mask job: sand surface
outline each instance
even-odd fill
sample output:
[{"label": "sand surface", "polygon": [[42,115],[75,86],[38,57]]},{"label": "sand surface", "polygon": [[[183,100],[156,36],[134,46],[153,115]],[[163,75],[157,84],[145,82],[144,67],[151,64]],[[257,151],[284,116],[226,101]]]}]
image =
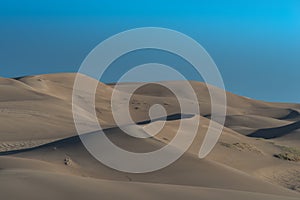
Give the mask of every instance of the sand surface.
[{"label": "sand surface", "polygon": [[[190,82],[196,92],[198,101],[201,111],[197,113],[180,113],[178,102],[171,92],[156,84],[149,84],[138,89],[130,101],[131,116],[142,129],[155,130],[163,124],[163,128],[154,138],[138,139],[125,134],[116,125],[110,110],[110,99],[115,86],[99,83],[95,99],[96,113],[103,130],[112,142],[129,151],[140,152],[152,151],[163,147],[174,137],[180,122],[184,119],[188,124],[200,119],[200,126],[193,144],[183,156],[170,166],[154,172],[142,174],[123,173],[112,169],[102,164],[90,155],[81,142],[76,132],[72,112],[72,92],[75,75],[65,73],[33,76],[13,79],[0,78],[0,190],[2,199],[55,199],[59,200],[96,199],[234,199],[288,200],[300,199],[300,104],[272,103],[254,100],[227,92],[228,103],[226,123],[219,141],[209,156],[204,159],[198,159],[198,153],[210,121],[211,110],[209,93],[205,84],[198,82]],[[149,121],[149,108],[155,104],[165,105],[167,120]],[[92,116],[84,107],[85,99],[78,106],[87,120]],[[181,97],[185,97],[185,91],[180,91],[181,81],[168,82],[177,88]],[[125,83],[119,88],[119,92],[124,92],[126,88],[141,83]],[[95,132],[85,137],[91,137]]]}]

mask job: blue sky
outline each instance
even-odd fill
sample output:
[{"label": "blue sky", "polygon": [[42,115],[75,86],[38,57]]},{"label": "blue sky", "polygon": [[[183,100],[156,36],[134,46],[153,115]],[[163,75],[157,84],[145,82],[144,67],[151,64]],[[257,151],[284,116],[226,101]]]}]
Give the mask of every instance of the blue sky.
[{"label": "blue sky", "polygon": [[[100,42],[112,35],[125,30],[138,27],[151,26],[170,28],[185,33],[200,43],[208,52],[216,63],[223,77],[227,90],[235,93],[253,98],[269,101],[300,102],[299,86],[300,82],[300,1],[294,0],[275,0],[265,1],[261,0],[243,1],[237,0],[219,1],[215,0],[199,1],[154,0],[150,1],[86,1],[46,0],[42,1],[26,0],[0,0],[0,77],[13,77],[36,74],[63,72],[76,72],[86,55]],[[116,77],[110,76],[106,81],[114,81]],[[193,72],[186,76],[194,79]]]}]

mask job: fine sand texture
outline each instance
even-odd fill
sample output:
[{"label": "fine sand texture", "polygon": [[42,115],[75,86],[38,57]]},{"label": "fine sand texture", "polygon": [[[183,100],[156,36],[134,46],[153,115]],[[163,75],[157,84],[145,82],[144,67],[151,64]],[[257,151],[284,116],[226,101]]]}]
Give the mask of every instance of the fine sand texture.
[{"label": "fine sand texture", "polygon": [[[197,102],[188,102],[199,104],[200,113],[181,113],[179,102],[171,91],[158,84],[150,83],[143,86],[139,83],[123,83],[117,87],[119,94],[125,93],[128,88],[134,86],[139,87],[130,99],[129,107],[131,116],[136,124],[143,130],[155,130],[163,126],[159,133],[152,137],[142,139],[133,137],[123,132],[115,123],[111,109],[111,95],[116,88],[115,84],[104,84],[85,76],[87,84],[98,83],[95,98],[95,111],[103,132],[116,145],[126,150],[134,152],[148,152],[162,148],[174,138],[181,122],[192,123],[200,119],[200,125],[193,144],[176,162],[160,170],[148,173],[125,173],[110,168],[95,159],[86,149],[78,136],[74,123],[72,109],[72,96],[75,74],[63,73],[21,77],[13,79],[0,78],[0,199],[24,200],[47,199],[51,200],[112,199],[169,199],[173,200],[182,199],[213,200],[217,199],[232,200],[300,200],[300,104],[270,103],[251,99],[226,92],[228,104],[225,126],[217,144],[211,153],[204,159],[198,159],[198,153],[210,123],[218,123],[211,121],[211,103],[207,84],[193,81],[189,82],[197,95]],[[156,104],[164,106],[166,113],[165,118],[150,121],[149,108]],[[82,115],[87,121],[93,117],[85,108],[86,100],[83,96],[76,108],[82,110]],[[186,91],[181,90],[182,81],[170,81],[169,84],[178,89],[179,98],[186,98]],[[91,138],[95,134],[102,134],[97,131],[86,133],[83,137]],[[131,130],[132,124],[126,124],[127,130]],[[83,125],[88,128],[92,125],[87,123]]]}]

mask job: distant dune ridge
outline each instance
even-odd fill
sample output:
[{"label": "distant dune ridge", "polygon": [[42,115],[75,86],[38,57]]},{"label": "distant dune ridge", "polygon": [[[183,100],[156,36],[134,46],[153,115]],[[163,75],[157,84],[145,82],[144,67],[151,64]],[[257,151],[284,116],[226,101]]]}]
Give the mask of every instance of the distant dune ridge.
[{"label": "distant dune ridge", "polygon": [[[208,157],[202,159],[198,159],[198,153],[210,121],[211,112],[210,99],[207,87],[204,83],[190,81],[197,95],[201,113],[181,113],[178,102],[172,92],[156,84],[149,84],[138,89],[130,100],[130,110],[132,118],[142,128],[153,130],[165,122],[159,119],[150,122],[148,112],[151,105],[156,104],[163,105],[167,112],[165,126],[158,134],[151,138],[137,139],[123,133],[115,124],[110,108],[111,95],[114,89],[114,84],[99,83],[95,98],[96,110],[99,121],[105,132],[112,142],[127,150],[138,152],[146,152],[159,149],[172,140],[177,130],[180,120],[186,120],[189,124],[196,120],[195,115],[200,116],[200,128],[193,144],[181,158],[171,165],[158,171],[144,174],[135,174],[123,173],[109,168],[93,158],[84,147],[77,135],[73,120],[72,109],[72,93],[75,74],[69,73],[63,73],[14,78],[14,79],[0,78],[0,186],[1,198],[6,199],[149,199],[230,199],[293,200],[300,199],[300,104],[272,103],[254,100],[227,92],[228,107],[225,127],[218,143]],[[172,86],[180,88],[181,81],[172,81]],[[83,111],[83,115],[88,119],[92,116],[77,104]],[[139,83],[125,83],[119,89],[126,88],[130,84],[141,84]],[[181,91],[181,96],[185,97],[185,91]]]}]

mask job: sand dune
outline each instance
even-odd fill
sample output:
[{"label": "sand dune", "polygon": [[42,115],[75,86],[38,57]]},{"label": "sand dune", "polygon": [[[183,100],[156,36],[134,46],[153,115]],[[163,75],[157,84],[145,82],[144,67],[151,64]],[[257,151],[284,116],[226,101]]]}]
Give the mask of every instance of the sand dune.
[{"label": "sand dune", "polygon": [[[196,115],[200,117],[200,127],[192,145],[182,157],[171,165],[158,171],[144,174],[132,174],[119,172],[102,164],[92,157],[82,144],[76,133],[72,113],[72,91],[75,74],[51,74],[11,79],[0,78],[0,132],[0,186],[1,196],[6,199],[74,199],[183,199],[269,199],[300,199],[299,162],[280,159],[276,155],[292,154],[296,157],[300,146],[299,134],[300,104],[271,103],[259,101],[227,93],[228,101],[227,117],[225,127],[217,145],[207,158],[200,160],[197,156],[210,120],[211,110],[209,93],[205,84],[194,81],[190,82],[197,94],[198,102],[188,102],[200,104],[201,113],[180,113],[178,101],[172,93],[157,84],[149,84],[138,89],[130,101],[130,111],[133,119],[142,129],[155,130],[163,124],[163,128],[155,137],[140,139],[131,137],[124,133],[115,125],[110,108],[110,100],[115,84],[106,85],[99,82],[95,100],[97,117],[105,132],[112,142],[125,149],[136,152],[145,152],[158,149],[167,144],[175,135],[180,121],[185,120],[192,123]],[[155,104],[162,104],[166,110],[166,116],[150,121],[148,112],[150,107]],[[185,91],[180,90],[181,81],[168,82],[178,89],[179,97],[185,99]],[[85,98],[76,106],[83,110],[83,116],[88,119],[92,116],[84,110]],[[124,83],[118,88],[122,93],[132,84],[138,85],[141,83]],[[85,137],[91,137],[96,133],[87,133]]]},{"label": "sand dune", "polygon": [[[86,178],[75,176],[69,176],[65,174],[46,173],[39,171],[13,171],[6,171],[1,173],[2,178],[0,181],[0,186],[3,191],[9,191],[13,188],[19,188],[18,192],[12,192],[2,193],[2,197],[6,199],[24,199],[24,195],[29,199],[86,199],[90,200],[95,199],[148,199],[177,199],[179,200],[184,198],[191,199],[201,199],[205,200],[216,199],[237,199],[250,200],[254,199],[275,200],[279,200],[283,199],[288,200],[295,200],[299,198],[286,197],[271,195],[256,193],[217,189],[186,186],[159,184],[150,184],[133,182],[129,183],[116,181],[103,180]],[[23,177],[21,180],[16,176]]]},{"label": "sand dune", "polygon": [[283,126],[279,127],[272,128],[266,129],[262,129],[250,134],[249,135],[249,136],[254,137],[261,137],[267,139],[282,137],[282,136],[287,135],[291,133],[293,133],[293,131],[300,129],[300,121],[298,122],[297,122]]}]

